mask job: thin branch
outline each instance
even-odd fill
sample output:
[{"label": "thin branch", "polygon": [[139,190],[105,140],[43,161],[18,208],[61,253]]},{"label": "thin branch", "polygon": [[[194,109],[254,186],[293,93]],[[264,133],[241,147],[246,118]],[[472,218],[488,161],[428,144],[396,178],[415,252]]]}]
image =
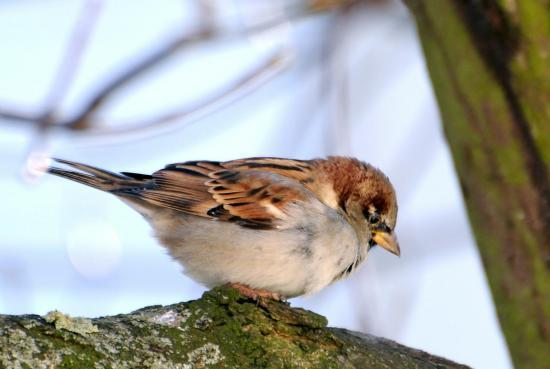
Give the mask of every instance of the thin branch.
[{"label": "thin branch", "polygon": [[67,45],[63,59],[59,66],[52,84],[49,95],[45,98],[45,115],[52,115],[56,107],[66,95],[75,78],[85,50],[87,48],[88,42],[98,20],[103,4],[103,0],[85,0],[82,6],[77,20],[75,23],[73,31]]},{"label": "thin branch", "polygon": [[38,124],[42,123],[42,117],[35,113],[31,113],[27,111],[22,111],[15,109],[0,108],[0,118],[13,121],[30,123],[34,124]]},{"label": "thin branch", "polygon": [[184,46],[190,46],[200,41],[206,40],[210,38],[210,31],[206,30],[202,30],[190,36],[187,36],[174,39],[158,48],[148,55],[144,55],[131,65],[125,70],[107,80],[103,85],[84,106],[81,112],[71,120],[65,123],[68,128],[78,130],[86,129],[90,127],[90,118],[101,106],[104,101],[114,93],[147,71],[159,64]]},{"label": "thin branch", "polygon": [[117,135],[130,133],[131,134],[146,130],[153,130],[157,131],[161,128],[165,128],[167,124],[177,120],[179,124],[187,124],[221,109],[253,92],[271,80],[286,68],[290,63],[291,59],[289,51],[283,51],[277,53],[236,80],[231,83],[225,88],[214,95],[200,101],[191,106],[186,106],[182,108],[167,112],[139,121],[134,121],[131,123],[119,123],[107,128],[97,125],[87,130],[85,135]]},{"label": "thin branch", "polygon": [[[227,30],[217,29],[211,26],[211,21],[205,22],[199,30],[191,34],[180,35],[174,38],[147,55],[143,55],[132,59],[137,61],[120,74],[116,75],[105,83],[83,108],[80,114],[64,124],[68,128],[76,130],[81,130],[90,127],[89,119],[101,106],[104,101],[114,93],[142,74],[159,65],[163,61],[187,47],[190,47],[198,43],[223,39],[227,39],[258,32],[274,27],[289,19],[287,18],[282,19],[279,17],[261,24],[253,26],[239,32],[228,32]],[[300,18],[312,14],[311,8],[296,7],[288,10],[288,18]],[[208,15],[205,16],[210,19]]]},{"label": "thin branch", "polygon": [[[88,130],[93,124],[91,118],[108,98],[144,73],[149,71],[171,56],[185,48],[201,42],[231,38],[261,31],[271,28],[289,20],[299,19],[315,13],[320,10],[324,11],[329,10],[332,6],[343,5],[337,1],[330,6],[315,7],[317,2],[309,3],[298,3],[286,9],[285,18],[277,17],[260,24],[241,30],[227,30],[215,27],[210,21],[203,24],[201,28],[192,34],[181,34],[164,43],[154,51],[141,54],[130,59],[137,60],[121,72],[117,73],[111,73],[111,77],[104,79],[102,84],[74,117],[69,119],[61,119],[54,117],[51,110],[44,113],[35,115],[7,109],[0,107],[0,117],[14,121],[25,122],[43,127],[61,127],[74,130]],[[58,90],[49,96],[63,96],[64,92],[68,87],[71,77],[65,81],[59,81]],[[175,115],[188,115],[180,112]],[[53,101],[48,101],[52,107]],[[196,108],[188,110],[200,110]]]}]

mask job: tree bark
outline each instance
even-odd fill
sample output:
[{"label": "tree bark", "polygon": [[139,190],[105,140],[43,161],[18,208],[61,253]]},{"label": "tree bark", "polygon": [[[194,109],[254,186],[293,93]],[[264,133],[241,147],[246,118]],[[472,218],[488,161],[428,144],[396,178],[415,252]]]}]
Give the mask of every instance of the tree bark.
[{"label": "tree bark", "polygon": [[550,69],[547,64],[550,57],[550,21],[549,2],[541,0],[504,1],[472,0],[405,0],[415,16],[429,71],[438,101],[446,136],[451,149],[473,229],[491,287],[501,325],[517,368],[548,368],[550,361],[550,211],[550,190],[548,170],[550,163]]},{"label": "tree bark", "polygon": [[392,341],[342,329],[326,327],[326,318],[311,312],[291,307],[283,302],[265,301],[260,304],[240,296],[237,291],[229,288],[217,288],[204,294],[199,300],[167,306],[152,306],[128,314],[94,319],[72,318],[56,311],[42,317],[35,315],[14,316],[0,315],[0,368],[31,368],[35,369],[66,368],[176,368],[180,369],[205,368],[371,368],[450,369],[467,367],[396,343]]}]

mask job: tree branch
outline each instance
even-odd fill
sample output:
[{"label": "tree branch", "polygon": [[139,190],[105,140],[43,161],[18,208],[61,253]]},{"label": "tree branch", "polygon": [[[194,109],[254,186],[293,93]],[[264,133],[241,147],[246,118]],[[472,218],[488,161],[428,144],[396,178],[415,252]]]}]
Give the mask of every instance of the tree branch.
[{"label": "tree branch", "polygon": [[266,301],[259,305],[239,295],[234,289],[218,288],[204,294],[199,300],[167,306],[152,306],[128,314],[94,319],[72,318],[58,312],[49,313],[44,317],[34,315],[14,316],[0,315],[0,368],[17,367],[48,368],[52,367],[75,368],[85,367],[164,368],[361,368],[430,368],[467,369],[467,367],[396,343],[392,341],[342,329],[326,327],[326,318],[305,310],[291,307],[282,302]]}]

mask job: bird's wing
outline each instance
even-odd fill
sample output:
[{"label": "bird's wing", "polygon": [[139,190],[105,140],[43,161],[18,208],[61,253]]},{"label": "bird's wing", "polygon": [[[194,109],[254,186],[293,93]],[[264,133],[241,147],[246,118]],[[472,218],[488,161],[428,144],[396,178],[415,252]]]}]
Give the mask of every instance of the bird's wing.
[{"label": "bird's wing", "polygon": [[194,161],[167,165],[165,168],[153,173],[150,185],[138,191],[116,194],[123,195],[134,196],[157,206],[200,216],[208,216],[208,211],[218,205],[209,192],[205,183],[210,180],[209,173],[224,169],[219,162],[203,161]]},{"label": "bird's wing", "polygon": [[267,229],[275,228],[279,220],[285,219],[289,204],[307,200],[313,194],[300,183],[301,178],[305,179],[309,177],[306,173],[307,162],[268,158],[252,158],[222,163],[218,162],[201,161],[172,164],[153,174],[153,185],[127,195],[135,195],[146,201],[159,206],[199,216],[234,222],[247,227]]},{"label": "bird's wing", "polygon": [[250,170],[265,171],[281,175],[298,181],[302,183],[306,183],[312,180],[313,173],[313,169],[312,161],[280,158],[264,157],[254,157],[252,158],[247,158],[230,161],[223,163],[223,166],[228,169],[239,170]]},{"label": "bird's wing", "polygon": [[219,209],[229,212],[229,220],[247,226],[255,225],[262,228],[271,228],[275,226],[277,221],[286,219],[289,204],[306,201],[311,195],[300,183],[275,173],[250,170],[239,171],[231,170],[222,170],[211,174],[212,180],[207,182],[208,191],[216,201]]}]

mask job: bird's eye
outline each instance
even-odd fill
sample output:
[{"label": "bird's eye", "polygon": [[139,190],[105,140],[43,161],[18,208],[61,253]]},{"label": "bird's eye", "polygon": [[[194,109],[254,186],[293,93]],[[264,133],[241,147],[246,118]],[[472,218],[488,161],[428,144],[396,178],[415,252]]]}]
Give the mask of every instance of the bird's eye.
[{"label": "bird's eye", "polygon": [[377,224],[379,223],[381,219],[379,214],[376,212],[372,212],[365,211],[364,214],[366,218],[370,224]]},{"label": "bird's eye", "polygon": [[374,224],[376,224],[380,222],[380,215],[378,213],[374,213],[370,215],[369,219],[369,223]]}]

